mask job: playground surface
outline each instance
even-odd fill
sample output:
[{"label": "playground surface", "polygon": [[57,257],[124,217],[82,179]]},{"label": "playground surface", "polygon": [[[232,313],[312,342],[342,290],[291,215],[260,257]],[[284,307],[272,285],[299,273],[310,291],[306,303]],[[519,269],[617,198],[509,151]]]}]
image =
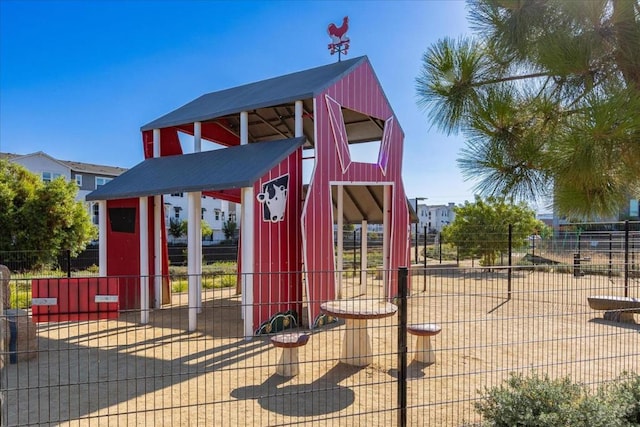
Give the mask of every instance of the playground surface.
[{"label": "playground surface", "polygon": [[[331,425],[338,423],[385,426],[397,423],[397,344],[398,316],[368,321],[373,350],[373,363],[361,368],[339,363],[340,349],[345,326],[343,321],[312,330],[309,342],[300,349],[300,374],[290,379],[274,374],[281,350],[272,346],[267,337],[242,338],[241,299],[232,288],[205,292],[197,331],[187,334],[186,294],[174,295],[172,306],[150,312],[150,324],[139,325],[140,312],[123,312],[118,319],[95,321],[38,324],[39,356],[33,360],[7,366],[7,425],[247,425],[252,426],[300,424]],[[408,306],[409,323],[439,323],[443,332],[432,338],[436,354],[436,363],[428,365],[412,361],[415,336],[408,335],[407,425],[472,425],[481,419],[471,406],[483,388],[501,383],[512,372],[540,372],[555,377],[569,375],[574,380],[594,385],[614,379],[624,370],[639,372],[640,325],[606,321],[588,306],[587,296],[595,294],[621,294],[619,279],[591,276],[578,277],[549,270],[513,272],[509,299],[506,271],[493,272],[477,269],[451,269],[414,275]],[[379,299],[381,290],[380,281],[370,278],[366,294]],[[345,298],[356,295],[358,287],[345,284]],[[634,278],[632,292],[637,298],[638,284]]]}]

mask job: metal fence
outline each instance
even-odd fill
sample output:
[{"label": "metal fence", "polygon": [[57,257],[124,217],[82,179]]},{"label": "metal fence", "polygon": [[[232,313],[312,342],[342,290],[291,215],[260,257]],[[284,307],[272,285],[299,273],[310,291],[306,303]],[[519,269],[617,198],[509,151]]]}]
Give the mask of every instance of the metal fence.
[{"label": "metal fence", "polygon": [[[603,312],[588,305],[589,296],[640,297],[640,272],[635,264],[620,264],[617,257],[612,270],[629,274],[607,274],[608,262],[576,276],[573,263],[481,267],[431,266],[409,271],[407,297],[402,292],[392,300],[400,309],[392,315],[349,324],[347,319],[327,320],[310,330],[308,318],[283,320],[273,323],[272,332],[288,325],[309,335],[308,343],[297,348],[299,374],[288,378],[277,374],[284,349],[271,344],[273,333],[245,339],[242,326],[242,299],[234,286],[205,288],[196,331],[188,332],[187,293],[174,292],[170,304],[149,313],[149,323],[141,324],[141,310],[124,310],[111,319],[31,323],[32,309],[2,314],[2,332],[12,337],[10,329],[33,328],[33,339],[26,334],[5,340],[0,392],[4,403],[1,414],[3,425],[273,425],[395,425],[472,426],[483,422],[473,407],[486,387],[498,385],[512,372],[539,372],[555,377],[565,376],[593,386],[614,380],[623,371],[640,372],[640,325],[603,319]],[[360,276],[343,271],[343,299],[369,299],[376,304],[384,299],[383,275],[372,271],[363,287]],[[371,359],[365,366],[353,366],[344,352],[348,326],[359,332],[366,327]],[[16,294],[29,291],[32,278],[11,279],[12,301],[26,301]],[[436,335],[420,338],[418,324],[438,324],[440,329],[425,328]],[[306,297],[298,303],[304,308],[309,302]],[[396,271],[402,284],[403,271]]]}]

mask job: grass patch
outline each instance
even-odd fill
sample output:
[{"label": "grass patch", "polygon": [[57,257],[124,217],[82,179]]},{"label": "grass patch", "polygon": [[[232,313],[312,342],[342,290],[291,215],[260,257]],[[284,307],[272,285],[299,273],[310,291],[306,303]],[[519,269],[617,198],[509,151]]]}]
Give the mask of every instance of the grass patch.
[{"label": "grass patch", "polygon": [[10,281],[9,287],[10,291],[10,307],[14,309],[27,309],[31,307],[31,302],[32,298],[31,287],[30,282],[16,281]]},{"label": "grass patch", "polygon": [[[237,283],[237,262],[226,261],[224,262],[218,262],[207,265],[203,265],[202,270],[202,287],[205,289],[217,289],[235,287]],[[188,291],[188,280],[187,267],[181,266],[171,266],[169,272],[171,277],[172,289],[173,293],[181,293]]]}]

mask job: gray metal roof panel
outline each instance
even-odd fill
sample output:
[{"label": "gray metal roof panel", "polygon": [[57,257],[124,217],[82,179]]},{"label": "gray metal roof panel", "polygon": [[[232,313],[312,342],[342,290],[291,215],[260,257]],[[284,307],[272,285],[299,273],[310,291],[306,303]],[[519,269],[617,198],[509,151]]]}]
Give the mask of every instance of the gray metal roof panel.
[{"label": "gray metal roof panel", "polygon": [[256,143],[197,153],[147,159],[86,196],[87,201],[122,199],[167,194],[177,192],[210,191],[248,187],[298,148],[304,144],[306,138],[301,137],[284,140]]},{"label": "gray metal roof panel", "polygon": [[203,95],[171,112],[141,127],[142,131],[173,126],[201,121],[210,120],[230,114],[253,110],[259,108],[274,106],[298,100],[311,98],[338,80],[361,62],[369,60],[364,56],[265,80]]}]

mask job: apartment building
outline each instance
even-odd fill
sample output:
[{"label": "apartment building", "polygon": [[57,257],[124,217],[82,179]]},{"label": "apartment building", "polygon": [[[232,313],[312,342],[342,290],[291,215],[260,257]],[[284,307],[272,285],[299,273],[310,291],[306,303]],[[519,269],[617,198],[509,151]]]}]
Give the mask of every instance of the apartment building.
[{"label": "apartment building", "polygon": [[[455,213],[453,209],[456,204],[451,202],[445,205],[430,205],[419,202],[426,199],[417,198],[409,199],[409,201],[412,207],[416,212],[418,219],[418,227],[419,233],[423,233],[426,226],[427,233],[439,233],[445,226],[454,221],[455,217]],[[415,224],[411,228],[415,229]]]}]

